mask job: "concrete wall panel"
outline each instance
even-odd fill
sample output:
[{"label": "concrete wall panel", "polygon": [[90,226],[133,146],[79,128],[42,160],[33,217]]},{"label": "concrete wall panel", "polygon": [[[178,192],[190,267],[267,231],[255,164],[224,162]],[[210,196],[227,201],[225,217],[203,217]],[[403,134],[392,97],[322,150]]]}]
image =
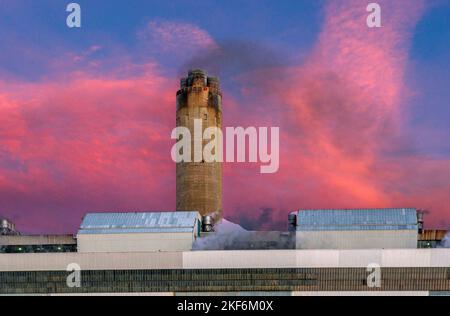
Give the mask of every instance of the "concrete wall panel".
[{"label": "concrete wall panel", "polygon": [[378,231],[296,231],[296,248],[299,249],[384,249],[382,248],[394,249],[417,248],[417,232],[410,230],[382,230]]},{"label": "concrete wall panel", "polygon": [[369,263],[380,263],[380,267],[433,267],[450,268],[450,249],[404,249],[402,250],[299,250],[239,251],[200,251],[178,252],[84,253],[40,253],[18,254],[0,254],[0,271],[57,271],[66,270],[67,265],[71,263],[77,263],[85,270],[161,269],[209,269],[232,268],[329,268],[337,267],[344,268],[366,268]]},{"label": "concrete wall panel", "polygon": [[245,250],[241,251],[203,251],[183,252],[183,267],[187,269],[198,268],[251,268],[271,268],[292,267],[296,267],[296,255],[295,251],[285,250],[272,250],[268,251],[262,250],[254,250],[248,251]]},{"label": "concrete wall panel", "polygon": [[192,233],[147,233],[145,234],[131,233],[125,234],[79,234],[77,237],[78,247],[78,251],[82,253],[89,252],[141,252],[164,251],[188,251],[192,249],[194,238]]}]

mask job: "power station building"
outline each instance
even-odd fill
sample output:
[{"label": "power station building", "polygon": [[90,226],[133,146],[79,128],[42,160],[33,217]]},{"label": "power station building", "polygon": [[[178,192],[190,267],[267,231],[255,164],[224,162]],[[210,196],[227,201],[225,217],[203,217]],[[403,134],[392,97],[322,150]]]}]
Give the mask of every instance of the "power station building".
[{"label": "power station building", "polygon": [[[0,294],[40,294],[44,295],[63,294],[101,294],[172,295],[331,295],[354,294],[363,295],[450,295],[450,249],[405,249],[401,250],[373,249],[371,250],[292,250],[208,251],[152,252],[116,252],[0,254]],[[70,268],[76,264],[80,269],[80,287],[69,286],[67,282],[73,272]],[[381,284],[375,287],[371,285],[369,277],[375,268],[379,269]]]},{"label": "power station building", "polygon": [[[198,160],[195,153],[202,154],[203,148],[209,141],[203,140],[201,149],[196,147],[196,139],[203,139],[203,132],[210,127],[222,128],[222,98],[219,84],[219,80],[215,77],[208,77],[204,71],[198,69],[189,71],[187,78],[182,78],[180,88],[176,97],[176,127],[186,127],[192,136],[191,139],[191,161],[177,163],[176,170],[176,210],[182,211],[197,210],[202,216],[212,214],[217,222],[222,216],[222,167],[221,162],[206,162],[200,157]],[[202,126],[201,131],[196,131],[194,126],[196,121],[201,122]]]},{"label": "power station building", "polygon": [[[47,253],[0,253],[0,294],[92,294],[113,295],[130,293],[140,295],[344,295],[450,295],[450,249],[413,249],[409,247],[410,235],[402,236],[402,230],[415,231],[415,245],[418,239],[417,224],[412,222],[412,209],[382,210],[393,214],[380,218],[381,210],[364,210],[354,219],[324,220],[306,211],[297,211],[299,230],[294,232],[296,242],[303,243],[304,232],[324,231],[334,225],[328,238],[345,239],[346,243],[332,242],[326,247],[317,243],[318,249],[283,249],[239,250],[193,250],[193,244],[203,238],[214,238],[214,232],[209,229],[198,212],[97,213],[86,214],[76,235],[77,250],[72,252],[51,251]],[[348,245],[361,248],[357,238],[365,238],[358,232],[371,231],[376,225],[381,225],[377,231],[387,230],[401,233],[385,236],[376,241],[378,249],[374,249],[372,244],[366,249],[349,249]],[[80,286],[69,286],[67,282],[76,265],[80,270]],[[380,269],[381,283],[375,287],[368,281],[373,269]],[[406,247],[392,250],[391,246],[397,236]],[[240,243],[260,241],[261,231],[253,237],[242,239]],[[347,231],[354,232],[353,224],[359,227],[357,233],[350,238],[339,234]],[[340,211],[344,217],[349,215],[349,210],[332,210],[337,218]],[[20,238],[24,236],[0,236],[0,245],[5,238]],[[28,235],[31,240],[46,241]],[[221,238],[231,237],[222,234]]]}]

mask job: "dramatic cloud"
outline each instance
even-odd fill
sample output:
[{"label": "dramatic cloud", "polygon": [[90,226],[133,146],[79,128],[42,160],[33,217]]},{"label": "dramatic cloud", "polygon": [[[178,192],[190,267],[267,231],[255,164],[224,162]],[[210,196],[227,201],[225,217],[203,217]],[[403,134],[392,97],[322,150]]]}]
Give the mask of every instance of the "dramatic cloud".
[{"label": "dramatic cloud", "polygon": [[[73,231],[85,211],[104,210],[167,209],[168,201],[173,201],[174,189],[174,166],[169,156],[171,143],[169,136],[174,123],[172,110],[175,86],[170,81],[159,75],[153,66],[147,65],[134,77],[116,78],[110,74],[102,77],[94,77],[87,73],[78,73],[70,81],[56,81],[31,84],[1,84],[0,111],[0,204],[0,210],[12,215],[22,228],[33,231],[69,231]],[[32,227],[34,222],[39,227]]]},{"label": "dramatic cloud", "polygon": [[[441,226],[447,224],[441,220],[450,216],[449,197],[450,160],[438,160],[415,153],[413,142],[403,132],[408,122],[408,103],[410,94],[404,82],[406,64],[413,28],[424,8],[422,1],[408,2],[407,14],[404,9],[405,2],[383,2],[383,27],[379,29],[370,29],[365,26],[366,12],[362,10],[360,1],[331,1],[326,9],[325,23],[317,44],[306,63],[300,67],[287,69],[269,69],[253,72],[241,78],[249,99],[255,100],[250,112],[244,111],[247,123],[253,120],[253,125],[263,122],[281,126],[281,163],[279,173],[273,176],[259,175],[243,166],[235,166],[226,180],[226,188],[240,188],[227,193],[231,195],[237,212],[233,214],[235,219],[242,218],[245,223],[252,214],[255,222],[260,222],[258,215],[261,206],[269,206],[279,211],[275,218],[286,217],[288,210],[311,208],[417,207],[429,209],[431,214],[427,220],[427,224]],[[268,96],[277,108],[265,106]],[[239,196],[251,199],[239,200]],[[239,117],[237,111],[232,117]]]}]

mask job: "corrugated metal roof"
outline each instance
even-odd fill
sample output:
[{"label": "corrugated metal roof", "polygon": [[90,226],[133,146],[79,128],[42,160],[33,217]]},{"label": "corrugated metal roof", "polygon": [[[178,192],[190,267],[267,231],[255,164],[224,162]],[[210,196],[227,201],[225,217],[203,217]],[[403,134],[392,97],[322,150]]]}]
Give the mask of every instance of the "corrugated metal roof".
[{"label": "corrugated metal roof", "polygon": [[147,212],[143,213],[89,213],[85,216],[78,232],[80,234],[97,234],[120,233],[146,233],[169,232],[190,232],[194,229],[196,221],[199,216],[198,212]]},{"label": "corrugated metal roof", "polygon": [[325,210],[300,210],[297,214],[297,231],[303,231],[330,230],[418,230],[417,221],[416,209],[410,208],[392,208],[388,209],[361,209]]}]

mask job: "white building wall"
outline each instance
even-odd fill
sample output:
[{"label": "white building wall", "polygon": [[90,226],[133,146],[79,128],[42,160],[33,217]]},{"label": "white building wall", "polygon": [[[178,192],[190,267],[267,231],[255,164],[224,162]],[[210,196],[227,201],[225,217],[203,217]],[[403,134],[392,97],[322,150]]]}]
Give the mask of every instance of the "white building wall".
[{"label": "white building wall", "polygon": [[0,254],[0,271],[66,271],[69,264],[75,263],[79,265],[82,270],[128,270],[151,269],[183,269],[183,252],[140,252],[130,253],[122,252],[120,253],[32,253],[10,254]]},{"label": "white building wall", "polygon": [[234,268],[284,268],[295,267],[296,263],[296,252],[292,250],[236,250],[225,251],[201,251],[183,252],[183,268],[189,269]]},{"label": "white building wall", "polygon": [[114,234],[79,234],[77,237],[78,252],[82,253],[97,252],[144,252],[167,251],[191,251],[194,240],[193,232],[187,233],[136,233]]},{"label": "white building wall", "polygon": [[379,230],[375,231],[296,231],[296,248],[299,249],[404,249],[417,248],[417,232],[413,230]]},{"label": "white building wall", "polygon": [[70,262],[79,264],[82,270],[118,270],[141,269],[182,269],[247,268],[316,268],[320,267],[365,268],[370,264],[378,264],[382,267],[450,267],[450,249],[404,249],[392,250],[375,249],[371,250],[259,250],[237,251],[198,251],[176,252],[153,252],[87,253],[36,253],[14,254],[0,254],[0,271],[65,271]]}]

